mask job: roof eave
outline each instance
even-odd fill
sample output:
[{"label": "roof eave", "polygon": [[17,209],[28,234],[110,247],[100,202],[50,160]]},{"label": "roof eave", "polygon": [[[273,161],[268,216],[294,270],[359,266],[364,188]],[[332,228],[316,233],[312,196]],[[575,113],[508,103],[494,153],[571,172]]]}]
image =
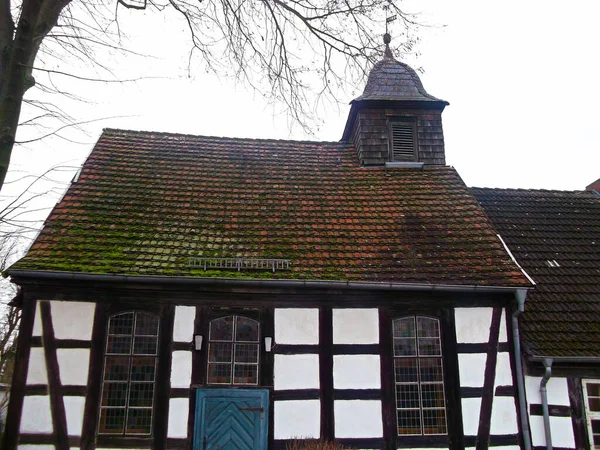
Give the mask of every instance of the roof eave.
[{"label": "roof eave", "polygon": [[225,284],[250,287],[255,287],[328,288],[348,290],[374,290],[448,292],[507,293],[515,293],[521,291],[528,291],[534,287],[512,285],[508,286],[474,285],[462,285],[427,283],[357,282],[347,281],[293,280],[221,278],[188,277],[180,276],[159,276],[108,274],[97,274],[74,272],[44,271],[36,270],[8,269],[5,274],[18,279],[33,279],[85,281],[128,282],[146,284],[159,284],[210,285],[220,285]]}]

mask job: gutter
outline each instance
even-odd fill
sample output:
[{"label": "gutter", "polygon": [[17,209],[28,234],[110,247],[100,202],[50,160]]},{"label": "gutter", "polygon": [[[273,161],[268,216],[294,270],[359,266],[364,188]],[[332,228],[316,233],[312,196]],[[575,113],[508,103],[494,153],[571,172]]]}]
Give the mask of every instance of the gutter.
[{"label": "gutter", "polygon": [[540,362],[545,363],[546,359],[558,363],[591,363],[595,364],[600,363],[600,357],[596,357],[592,356],[588,357],[562,357],[550,356],[552,357],[546,356],[532,356],[527,359],[533,362]]},{"label": "gutter", "polygon": [[248,287],[311,288],[322,288],[364,290],[377,290],[443,292],[511,293],[532,289],[527,287],[511,286],[463,285],[434,284],[371,282],[332,281],[304,280],[276,280],[270,279],[266,280],[225,278],[196,278],[181,276],[155,276],[133,275],[99,274],[91,274],[75,272],[43,271],[8,269],[5,273],[10,276],[17,277],[57,280],[90,281],[128,282],[148,284],[157,283],[188,285],[205,285],[212,286],[226,284]]},{"label": "gutter", "polygon": [[521,428],[523,435],[524,450],[531,450],[531,439],[526,402],[526,395],[524,383],[524,377],[522,360],[521,355],[520,337],[519,328],[518,317],[524,310],[524,306],[527,290],[520,290],[516,292],[517,308],[512,315],[512,324],[513,340],[515,359],[515,365],[517,384],[518,401],[519,405]]},{"label": "gutter", "polygon": [[552,358],[544,358],[543,363],[545,368],[545,372],[543,377],[540,383],[540,392],[542,400],[542,406],[544,427],[546,443],[546,450],[552,450],[552,440],[550,424],[549,410],[548,403],[547,390],[546,386],[551,376],[552,361],[553,362]]}]

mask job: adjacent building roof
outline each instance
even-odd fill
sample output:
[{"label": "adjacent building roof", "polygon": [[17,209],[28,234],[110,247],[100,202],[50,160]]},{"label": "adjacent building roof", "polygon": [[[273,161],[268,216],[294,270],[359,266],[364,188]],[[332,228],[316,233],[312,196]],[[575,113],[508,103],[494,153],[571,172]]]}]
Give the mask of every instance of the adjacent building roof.
[{"label": "adjacent building roof", "polygon": [[[78,273],[205,277],[232,277],[495,286],[529,286],[527,279],[507,255],[484,213],[452,167],[426,167],[422,170],[409,169],[359,168],[355,150],[348,143],[235,139],[106,129],[77,177],[48,218],[44,228],[26,256],[9,270],[54,271]],[[291,260],[290,270],[264,271],[207,270],[187,267],[189,257],[276,258]]]},{"label": "adjacent building roof", "polygon": [[385,56],[382,60],[376,63],[370,72],[366,86],[362,95],[352,101],[354,103],[367,100],[376,101],[407,101],[430,102],[440,103],[447,106],[448,103],[427,93],[418,75],[412,68],[405,64],[394,59],[391,54]]},{"label": "adjacent building roof", "polygon": [[525,349],[530,356],[582,357],[600,357],[600,198],[591,192],[579,191],[566,191],[495,189],[472,188],[472,191],[520,264],[537,284],[536,290],[528,294],[522,319],[523,340]]}]

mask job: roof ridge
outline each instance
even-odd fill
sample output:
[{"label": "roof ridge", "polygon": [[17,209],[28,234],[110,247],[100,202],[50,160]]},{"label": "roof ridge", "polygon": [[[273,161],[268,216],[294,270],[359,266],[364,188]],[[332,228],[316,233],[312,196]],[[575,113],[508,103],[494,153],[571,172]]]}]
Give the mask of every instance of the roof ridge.
[{"label": "roof ridge", "polygon": [[160,135],[169,136],[176,136],[197,138],[204,139],[223,140],[230,141],[235,140],[257,142],[274,142],[293,143],[316,144],[336,145],[352,146],[351,142],[343,141],[321,141],[285,139],[253,138],[230,137],[226,136],[196,135],[187,133],[165,132],[141,130],[136,130],[116,128],[107,127],[102,129],[102,134],[114,132],[118,133],[135,134]]}]

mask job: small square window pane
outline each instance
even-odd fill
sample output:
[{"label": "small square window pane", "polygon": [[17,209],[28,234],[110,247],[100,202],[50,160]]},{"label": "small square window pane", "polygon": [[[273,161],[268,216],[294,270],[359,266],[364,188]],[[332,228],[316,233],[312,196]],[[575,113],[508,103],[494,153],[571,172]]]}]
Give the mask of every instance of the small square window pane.
[{"label": "small square window pane", "polygon": [[124,429],[125,420],[126,414],[126,410],[118,408],[111,408],[109,409],[101,408],[100,413],[99,428],[99,432],[107,434],[122,434]]},{"label": "small square window pane", "polygon": [[596,397],[600,397],[600,384],[596,383],[587,383],[586,385],[587,395],[589,396]]},{"label": "small square window pane", "polygon": [[109,323],[109,334],[132,334],[133,331],[134,315],[133,313],[122,313],[114,316],[110,318]]},{"label": "small square window pane", "polygon": [[400,358],[394,360],[395,368],[395,379],[396,383],[414,383],[418,382],[418,364],[416,359],[412,358]]},{"label": "small square window pane", "polygon": [[404,338],[413,337],[416,335],[415,330],[415,325],[414,318],[410,317],[410,318],[397,319],[393,321],[393,338]]},{"label": "small square window pane", "polygon": [[420,378],[421,382],[443,382],[443,375],[442,362],[441,358],[420,358]]},{"label": "small square window pane", "polygon": [[125,407],[127,398],[127,383],[121,383],[105,382],[103,387],[102,396],[101,406],[118,407]]},{"label": "small square window pane", "polygon": [[441,356],[441,347],[439,338],[421,338],[417,341],[419,341],[419,356]]},{"label": "small square window pane", "polygon": [[208,383],[221,384],[231,384],[231,364],[209,364],[208,371]]},{"label": "small square window pane", "polygon": [[421,434],[421,426],[420,411],[419,409],[413,410],[401,410],[397,410],[397,415],[398,435],[417,435]]},{"label": "small square window pane", "polygon": [[159,325],[158,317],[149,314],[143,313],[136,313],[135,330],[135,335],[139,336],[143,335],[158,336],[158,323]]},{"label": "small square window pane", "polygon": [[129,434],[150,434],[151,430],[152,414],[152,409],[144,409],[130,408],[128,412],[127,428],[126,432]]},{"label": "small square window pane", "polygon": [[235,344],[235,362],[254,363],[258,363],[259,344]]},{"label": "small square window pane", "polygon": [[234,369],[234,384],[258,384],[258,366],[253,364],[251,365],[247,365],[235,364]]},{"label": "small square window pane", "polygon": [[233,344],[229,343],[215,342],[211,342],[209,345],[209,362],[232,362],[232,348]]},{"label": "small square window pane", "polygon": [[213,320],[210,323],[209,340],[229,341],[233,341],[233,316],[229,316]]},{"label": "small square window pane", "polygon": [[104,380],[115,381],[128,381],[129,363],[130,358],[121,356],[107,356],[105,359],[105,363]]},{"label": "small square window pane", "polygon": [[423,317],[419,317],[417,320],[418,324],[418,337],[440,337],[439,325],[439,321],[436,319],[427,318]]},{"label": "small square window pane", "polygon": [[407,384],[405,385],[396,385],[397,408],[403,409],[408,408],[420,408],[419,389],[418,384]]},{"label": "small square window pane", "polygon": [[133,353],[136,355],[156,355],[158,342],[156,337],[152,337],[136,336],[134,339],[134,349]]},{"label": "small square window pane", "polygon": [[423,435],[443,434],[447,434],[446,422],[445,409],[423,409]]},{"label": "small square window pane", "polygon": [[600,412],[600,398],[596,398],[588,397],[588,402],[589,410],[593,412]]},{"label": "small square window pane", "polygon": [[443,384],[422,384],[421,388],[422,390],[422,404],[423,408],[435,408],[433,407],[441,408],[445,407]]},{"label": "small square window pane", "polygon": [[394,339],[394,356],[416,356],[417,354],[415,338],[403,338],[401,339]]},{"label": "small square window pane", "polygon": [[591,420],[592,430],[592,431],[595,435],[596,433],[600,434],[600,419],[596,420]]},{"label": "small square window pane", "polygon": [[593,434],[593,438],[594,446],[595,449],[600,448],[600,434]]},{"label": "small square window pane", "polygon": [[131,336],[110,336],[109,334],[107,342],[107,354],[122,354],[129,355],[131,352],[131,344],[132,340]]},{"label": "small square window pane", "polygon": [[235,340],[245,342],[258,342],[259,338],[259,329],[258,322],[244,317],[237,317],[236,329],[236,333]]},{"label": "small square window pane", "polygon": [[138,381],[153,382],[155,378],[156,357],[132,357],[131,374],[131,381],[134,382]]},{"label": "small square window pane", "polygon": [[131,383],[130,387],[129,402],[129,407],[152,407],[153,403],[154,385],[153,383]]}]

